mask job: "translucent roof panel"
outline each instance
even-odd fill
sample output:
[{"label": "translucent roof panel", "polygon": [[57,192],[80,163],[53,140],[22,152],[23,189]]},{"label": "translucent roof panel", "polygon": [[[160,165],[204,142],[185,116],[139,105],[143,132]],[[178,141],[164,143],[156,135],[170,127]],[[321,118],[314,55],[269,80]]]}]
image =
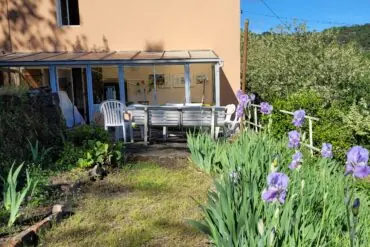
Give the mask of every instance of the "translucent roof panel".
[{"label": "translucent roof panel", "polygon": [[72,60],[76,59],[82,56],[84,56],[88,54],[88,52],[69,52],[65,53],[61,53],[60,55],[52,57],[47,58],[42,61],[57,61]]},{"label": "translucent roof panel", "polygon": [[211,50],[203,50],[205,51],[199,50],[195,50],[193,51],[189,51],[191,58],[202,59],[216,59],[219,57]]},{"label": "translucent roof panel", "polygon": [[189,59],[190,57],[190,56],[189,52],[185,51],[165,51],[165,52],[163,56],[164,59]]},{"label": "translucent roof panel", "polygon": [[198,63],[214,63],[220,61],[219,57],[211,50],[193,50],[189,51],[185,50],[178,50],[176,51],[161,51],[157,52],[139,51],[123,51],[101,52],[34,52],[25,53],[21,52],[2,54],[0,54],[0,66],[32,66],[56,64],[61,64],[65,65],[74,64],[112,64],[117,63],[126,64],[167,63],[180,63],[178,62],[191,63],[193,62]]},{"label": "translucent roof panel", "polygon": [[17,58],[29,56],[33,54],[38,54],[36,53],[11,53],[1,56],[0,57],[0,61],[12,60]]},{"label": "translucent roof panel", "polygon": [[63,53],[59,52],[43,52],[41,53],[34,53],[34,54],[13,59],[12,61],[35,61],[42,60],[48,58],[52,58]]},{"label": "translucent roof panel", "polygon": [[158,59],[162,59],[164,52],[149,52],[143,51],[139,53],[133,58],[136,60],[141,60]]},{"label": "translucent roof panel", "polygon": [[111,52],[91,52],[89,53],[84,54],[86,55],[79,56],[72,60],[99,60],[104,58],[107,57],[113,53]]},{"label": "translucent roof panel", "polygon": [[117,51],[104,58],[104,60],[128,60],[132,59],[135,55],[139,53],[139,51]]}]

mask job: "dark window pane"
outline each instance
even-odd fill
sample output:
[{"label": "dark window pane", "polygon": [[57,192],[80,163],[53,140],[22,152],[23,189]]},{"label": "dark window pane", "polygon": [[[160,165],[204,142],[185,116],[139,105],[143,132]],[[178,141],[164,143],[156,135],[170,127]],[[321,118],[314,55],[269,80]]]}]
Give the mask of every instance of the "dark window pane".
[{"label": "dark window pane", "polygon": [[60,0],[60,4],[61,18],[62,25],[66,25],[70,24],[68,23],[68,19],[67,6],[66,1],[69,1],[67,0]]},{"label": "dark window pane", "polygon": [[69,9],[70,25],[79,25],[80,23],[79,11],[79,7],[78,0],[68,0],[69,2]]}]

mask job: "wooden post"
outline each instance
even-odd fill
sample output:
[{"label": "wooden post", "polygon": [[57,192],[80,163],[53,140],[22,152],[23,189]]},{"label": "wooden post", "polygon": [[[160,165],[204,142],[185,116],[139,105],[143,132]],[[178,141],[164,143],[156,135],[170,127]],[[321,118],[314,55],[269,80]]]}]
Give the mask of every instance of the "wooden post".
[{"label": "wooden post", "polygon": [[241,89],[244,93],[246,90],[246,84],[247,66],[247,62],[248,44],[248,33],[249,21],[247,20],[246,19],[244,28],[243,47],[243,53],[242,72],[241,85]]},{"label": "wooden post", "polygon": [[313,131],[312,124],[312,120],[313,119],[309,118],[309,143],[310,147],[311,155],[313,155]]},{"label": "wooden post", "polygon": [[[247,66],[247,61],[248,43],[248,31],[249,21],[247,20],[246,19],[244,28],[243,47],[243,56],[242,69],[241,88],[242,92],[245,93],[246,89],[246,84]],[[240,126],[241,131],[243,131],[244,127],[243,119],[241,119]]]},{"label": "wooden post", "polygon": [[257,107],[253,106],[254,112],[254,117],[255,131],[258,132],[258,118],[257,120],[258,116],[257,111]]}]

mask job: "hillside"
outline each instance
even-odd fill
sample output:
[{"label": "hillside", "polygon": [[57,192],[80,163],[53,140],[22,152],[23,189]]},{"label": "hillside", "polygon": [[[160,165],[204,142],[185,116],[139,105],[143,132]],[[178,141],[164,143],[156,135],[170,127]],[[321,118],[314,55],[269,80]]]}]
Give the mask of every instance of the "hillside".
[{"label": "hillside", "polygon": [[370,52],[370,23],[362,25],[360,25],[337,27],[331,28],[326,30],[334,30],[338,32],[338,39],[340,42],[347,43],[351,41],[355,41],[356,42],[365,50]]}]

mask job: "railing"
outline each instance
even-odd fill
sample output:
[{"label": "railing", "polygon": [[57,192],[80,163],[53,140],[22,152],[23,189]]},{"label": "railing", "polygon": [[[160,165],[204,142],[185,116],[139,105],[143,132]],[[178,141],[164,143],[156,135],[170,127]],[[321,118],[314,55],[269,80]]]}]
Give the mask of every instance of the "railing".
[{"label": "railing", "polygon": [[[264,128],[260,122],[259,124],[258,117],[258,110],[260,107],[260,105],[251,104],[250,106],[253,110],[248,112],[246,116],[246,120],[245,122],[251,126],[253,126],[254,130],[257,132]],[[320,149],[314,146],[313,143],[313,121],[319,121],[320,119],[318,118],[306,115],[304,119],[308,119],[309,129],[309,144],[305,143],[303,145],[308,148],[309,148],[311,153],[312,155],[314,151],[319,152],[320,152]],[[294,116],[294,113],[289,111],[283,110],[279,110],[281,113]],[[250,112],[253,112],[253,122],[252,119],[252,113]]]}]

